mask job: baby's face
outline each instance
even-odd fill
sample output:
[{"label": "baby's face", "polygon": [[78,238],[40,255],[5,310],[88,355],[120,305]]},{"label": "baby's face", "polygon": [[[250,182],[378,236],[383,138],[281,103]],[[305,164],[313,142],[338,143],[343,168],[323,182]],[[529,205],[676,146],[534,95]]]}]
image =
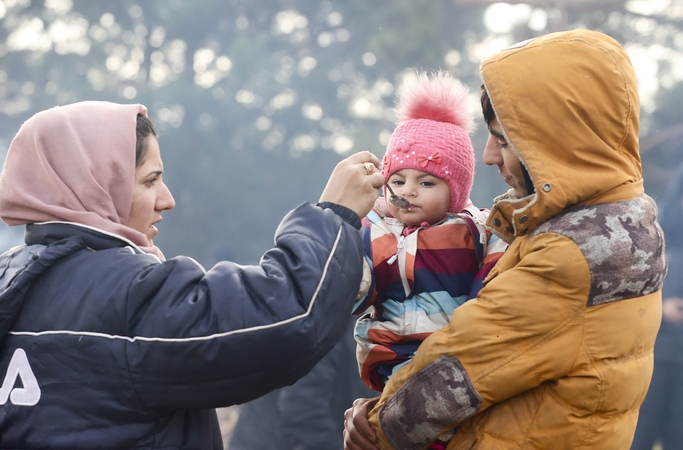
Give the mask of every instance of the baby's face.
[{"label": "baby's face", "polygon": [[442,220],[449,210],[451,201],[450,196],[450,190],[447,183],[434,175],[414,169],[403,169],[393,173],[388,181],[395,194],[405,197],[411,204],[407,209],[399,208],[388,202],[387,203],[390,214],[409,226],[418,226],[425,221],[432,225]]}]

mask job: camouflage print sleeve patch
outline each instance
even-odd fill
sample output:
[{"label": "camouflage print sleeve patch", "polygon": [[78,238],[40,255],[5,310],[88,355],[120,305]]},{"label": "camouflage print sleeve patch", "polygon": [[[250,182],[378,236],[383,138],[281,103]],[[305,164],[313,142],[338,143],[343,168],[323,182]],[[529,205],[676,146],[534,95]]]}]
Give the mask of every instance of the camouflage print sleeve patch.
[{"label": "camouflage print sleeve patch", "polygon": [[463,366],[457,358],[450,356],[441,356],[410,378],[381,409],[379,413],[380,426],[385,436],[394,449],[403,450],[421,449],[438,437],[443,430],[455,426],[476,413],[482,404],[482,398],[474,387]]},{"label": "camouflage print sleeve patch", "polygon": [[561,234],[573,240],[581,250],[589,265],[591,276],[591,287],[587,305],[592,306],[646,295],[661,289],[667,270],[663,233],[656,220],[657,210],[655,202],[647,194],[620,202],[601,204],[572,210],[551,219],[536,229],[531,236],[549,232]]}]

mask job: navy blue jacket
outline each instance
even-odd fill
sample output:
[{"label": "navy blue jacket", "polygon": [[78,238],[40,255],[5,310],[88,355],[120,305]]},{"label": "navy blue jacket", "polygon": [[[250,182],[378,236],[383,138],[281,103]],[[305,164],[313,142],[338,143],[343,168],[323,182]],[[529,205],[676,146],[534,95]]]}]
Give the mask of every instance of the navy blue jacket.
[{"label": "navy blue jacket", "polygon": [[278,389],[264,396],[240,406],[237,420],[229,444],[229,450],[343,450],[344,411],[352,406],[354,400],[361,397],[374,397],[378,393],[368,388],[361,380],[356,359],[356,344],[353,333],[356,317],[350,316],[346,319],[348,324],[347,331],[338,344],[305,376],[292,385]]},{"label": "navy blue jacket", "polygon": [[285,216],[275,235],[275,247],[264,254],[258,266],[245,266],[223,261],[207,272],[191,258],[179,257],[162,262],[119,237],[76,224],[54,223],[26,225],[26,245],[12,249],[0,257],[0,379],[4,379],[0,392],[0,448],[78,449],[82,448],[153,449],[222,449],[222,441],[214,408],[246,402],[295,381],[307,373],[342,337],[361,279],[362,247],[358,232],[350,223],[360,226],[357,215],[340,206],[303,204]]}]

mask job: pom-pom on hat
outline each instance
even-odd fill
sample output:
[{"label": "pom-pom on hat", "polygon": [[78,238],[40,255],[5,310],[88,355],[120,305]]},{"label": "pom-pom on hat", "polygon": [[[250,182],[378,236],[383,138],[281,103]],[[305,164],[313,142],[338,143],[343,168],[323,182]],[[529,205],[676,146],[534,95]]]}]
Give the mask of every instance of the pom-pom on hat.
[{"label": "pom-pom on hat", "polygon": [[408,85],[400,92],[395,110],[398,124],[392,135],[382,162],[382,171],[386,181],[395,172],[402,169],[414,169],[429,173],[445,181],[449,186],[451,197],[450,213],[459,213],[468,201],[474,178],[475,157],[469,134],[473,126],[473,118],[468,106],[468,89],[445,72],[440,71],[430,75],[423,73],[418,74],[417,81]]}]

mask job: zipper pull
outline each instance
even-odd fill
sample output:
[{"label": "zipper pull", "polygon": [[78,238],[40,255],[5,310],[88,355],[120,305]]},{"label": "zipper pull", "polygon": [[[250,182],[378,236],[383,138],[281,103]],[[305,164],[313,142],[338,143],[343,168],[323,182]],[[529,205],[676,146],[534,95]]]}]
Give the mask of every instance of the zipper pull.
[{"label": "zipper pull", "polygon": [[404,248],[404,246],[405,236],[400,236],[398,241],[396,254],[395,254],[387,260],[387,264],[391,265],[392,264],[397,260],[400,249]]}]

